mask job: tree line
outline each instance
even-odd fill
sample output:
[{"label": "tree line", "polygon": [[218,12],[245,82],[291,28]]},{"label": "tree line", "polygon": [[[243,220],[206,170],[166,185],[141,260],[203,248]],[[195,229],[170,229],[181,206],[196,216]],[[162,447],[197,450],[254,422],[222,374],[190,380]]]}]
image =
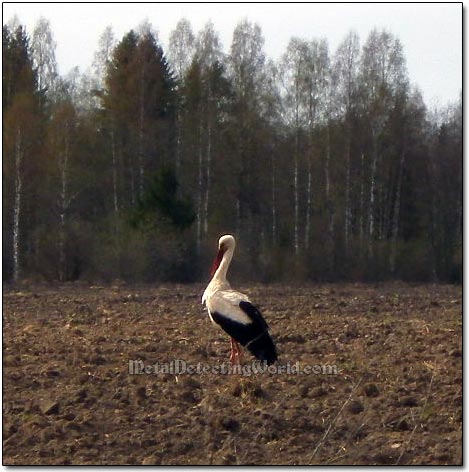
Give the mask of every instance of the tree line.
[{"label": "tree line", "polygon": [[187,19],[180,20],[171,34],[166,52],[148,20],[118,39],[108,26],[100,38],[92,68],[83,74],[76,67],[65,76],[58,75],[55,54],[56,46],[49,22],[41,17],[31,35],[17,20],[3,26],[3,280],[15,282],[22,279],[55,280],[204,281],[219,235],[232,232],[240,243],[234,269],[237,277],[264,281],[311,280],[377,280],[460,281],[462,277],[462,99],[437,110],[428,110],[417,87],[409,81],[403,47],[398,38],[387,30],[372,30],[362,44],[356,32],[349,32],[334,52],[324,38],[292,38],[278,61],[266,57],[261,27],[245,19],[235,27],[229,51],[224,51],[218,34],[210,21],[196,35]]}]

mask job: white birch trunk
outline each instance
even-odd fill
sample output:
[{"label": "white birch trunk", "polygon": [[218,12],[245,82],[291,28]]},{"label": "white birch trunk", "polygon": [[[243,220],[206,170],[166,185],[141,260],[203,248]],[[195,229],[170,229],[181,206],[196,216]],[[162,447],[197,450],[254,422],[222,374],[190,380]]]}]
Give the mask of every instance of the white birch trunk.
[{"label": "white birch trunk", "polygon": [[134,172],[134,168],[131,161],[129,160],[130,179],[130,183],[131,189],[130,187],[131,195],[131,203],[133,207],[135,204],[135,183]]},{"label": "white birch trunk", "polygon": [[211,175],[210,177],[211,167],[211,135],[212,131],[211,127],[210,118],[208,118],[207,129],[207,143],[206,166],[206,186],[205,190],[204,213],[204,235],[206,236],[208,232],[208,215],[209,205],[210,185]]},{"label": "white birch trunk", "polygon": [[362,152],[361,157],[361,171],[360,194],[360,248],[362,248],[364,237],[365,218],[364,217],[365,210],[364,197],[365,192],[364,188],[365,184],[365,172],[364,159],[364,155]]},{"label": "white birch trunk", "polygon": [[276,212],[276,197],[275,186],[276,188],[275,161],[274,152],[272,152],[271,157],[272,166],[271,171],[272,169],[271,176],[271,192],[272,214],[272,225],[271,229],[272,237],[272,244],[275,245],[276,241],[276,230],[277,232],[276,225],[277,225],[276,218],[277,217]]},{"label": "white birch trunk", "polygon": [[392,218],[394,206],[392,199],[393,194],[392,187],[392,183],[390,178],[386,186],[387,190],[383,194],[383,199],[382,218],[380,234],[380,239],[385,239],[391,230],[391,237],[392,235]]},{"label": "white birch trunk", "polygon": [[17,282],[21,274],[20,265],[20,222],[22,198],[22,182],[21,167],[22,161],[21,130],[17,129],[17,137],[15,145],[15,183],[13,221],[13,281]]},{"label": "white birch trunk", "polygon": [[112,162],[112,166],[113,188],[113,203],[115,216],[117,217],[119,210],[118,200],[117,185],[117,163],[116,152],[115,135],[113,127],[111,133],[111,140]]},{"label": "white birch trunk", "polygon": [[311,215],[312,198],[311,194],[312,190],[312,169],[311,171],[312,163],[313,135],[316,111],[316,108],[313,101],[313,91],[310,87],[308,97],[309,130],[308,154],[307,167],[307,194],[305,226],[305,249],[309,248],[310,237]]},{"label": "white birch trunk", "polygon": [[295,124],[296,128],[295,143],[294,172],[294,245],[295,255],[298,256],[299,252],[299,236],[298,232],[299,218],[299,201],[298,178],[299,152],[299,125],[300,127],[299,114],[299,69],[298,69],[295,80]]},{"label": "white birch trunk", "polygon": [[200,251],[201,239],[202,217],[202,184],[203,186],[202,171],[203,158],[202,149],[202,126],[200,123],[199,130],[198,169],[198,174],[197,197],[197,208],[196,243],[198,251]]},{"label": "white birch trunk", "polygon": [[66,213],[69,205],[68,196],[68,171],[69,149],[69,138],[67,134],[64,137],[64,149],[63,156],[61,160],[61,181],[60,204],[59,244],[59,280],[63,282],[66,277],[66,258],[65,254],[66,224]]},{"label": "white birch trunk", "polygon": [[180,115],[181,115],[179,110],[177,110],[176,121],[177,130],[176,139],[176,160],[175,164],[176,170],[176,174],[179,175],[180,164],[181,158],[181,119]]},{"label": "white birch trunk", "polygon": [[403,151],[400,161],[398,179],[395,199],[392,223],[392,236],[390,258],[390,268],[391,274],[395,274],[395,264],[397,253],[397,240],[399,231],[400,205],[402,183],[403,177],[403,173],[405,161],[405,151]]},{"label": "white birch trunk", "polygon": [[333,211],[331,198],[330,193],[330,160],[331,155],[330,136],[330,123],[328,123],[327,128],[327,141],[326,158],[325,167],[326,189],[326,200],[327,204],[328,224],[328,231],[330,242],[332,245],[334,237],[334,230]]},{"label": "white birch trunk", "polygon": [[375,191],[376,181],[377,155],[377,145],[375,135],[373,138],[374,143],[373,146],[373,156],[371,173],[370,194],[370,199],[368,221],[369,225],[368,230],[368,256],[371,258],[373,255],[373,251],[374,225],[374,209]]},{"label": "white birch trunk", "polygon": [[239,235],[241,230],[241,208],[240,201],[239,197],[237,197],[236,202],[236,234]]},{"label": "white birch trunk", "polygon": [[308,159],[308,166],[307,189],[307,203],[306,210],[305,233],[305,248],[308,249],[309,247],[310,234],[311,216],[311,210],[312,200],[311,196],[312,188],[311,162],[311,159]]},{"label": "white birch trunk", "polygon": [[348,255],[349,249],[349,242],[351,222],[350,194],[350,175],[351,155],[350,130],[348,130],[348,137],[346,163],[346,174],[345,197],[345,216],[344,214],[345,222],[344,227],[345,235],[344,233],[345,241],[345,254]]},{"label": "white birch trunk", "polygon": [[[378,199],[379,217],[379,228],[378,237],[380,241],[384,239],[386,223],[387,215],[387,203],[386,192],[383,185],[381,185],[378,191],[379,201]],[[391,184],[389,182],[389,187]]]},{"label": "white birch trunk", "polygon": [[[434,192],[432,199],[432,217],[431,230],[432,252],[432,278],[435,283],[438,281],[437,268],[437,252],[436,248],[437,244],[436,240],[437,230],[437,216],[435,200],[437,198]],[[436,186],[433,187],[436,188]]]},{"label": "white birch trunk", "polygon": [[298,171],[299,149],[299,131],[297,127],[296,134],[295,156],[294,161],[294,243],[295,255],[298,256],[299,252],[299,239],[298,230],[299,208],[298,181]]},{"label": "white birch trunk", "polygon": [[140,99],[139,122],[139,143],[138,154],[139,176],[139,197],[142,198],[144,189],[144,98],[144,76],[142,72],[141,81]]},{"label": "white birch trunk", "polygon": [[459,240],[461,239],[462,235],[463,213],[462,202],[462,201],[463,200],[459,200],[458,205],[457,215],[456,228],[456,239]]},{"label": "white birch trunk", "polygon": [[326,154],[324,170],[325,170],[325,183],[326,201],[329,206],[330,198],[330,174],[329,170],[330,156],[330,146],[329,131],[329,127],[328,125],[327,138]]}]

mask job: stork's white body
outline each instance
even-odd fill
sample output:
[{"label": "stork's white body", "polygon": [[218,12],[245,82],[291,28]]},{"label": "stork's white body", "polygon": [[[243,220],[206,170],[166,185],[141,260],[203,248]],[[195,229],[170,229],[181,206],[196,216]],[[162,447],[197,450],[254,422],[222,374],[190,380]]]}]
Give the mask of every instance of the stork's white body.
[{"label": "stork's white body", "polygon": [[235,248],[235,238],[230,235],[226,235],[219,239],[219,251],[212,270],[212,279],[208,285],[202,297],[202,303],[206,306],[210,318],[212,322],[221,326],[231,337],[232,347],[231,360],[235,359],[239,361],[241,353],[239,349],[238,342],[249,349],[256,357],[267,360],[269,363],[274,362],[277,358],[274,345],[268,333],[268,326],[259,311],[252,305],[247,295],[232,289],[226,278],[227,273]]},{"label": "stork's white body", "polygon": [[242,301],[250,302],[249,298],[244,294],[236,291],[232,289],[226,277],[227,272],[233,256],[235,247],[235,241],[232,236],[226,235],[219,239],[219,246],[222,247],[226,244],[227,250],[223,253],[223,257],[210,282],[204,292],[202,298],[202,302],[207,308],[211,320],[215,323],[211,314],[216,312],[221,313],[235,321],[245,324],[249,324],[253,321],[240,309],[239,304]]}]

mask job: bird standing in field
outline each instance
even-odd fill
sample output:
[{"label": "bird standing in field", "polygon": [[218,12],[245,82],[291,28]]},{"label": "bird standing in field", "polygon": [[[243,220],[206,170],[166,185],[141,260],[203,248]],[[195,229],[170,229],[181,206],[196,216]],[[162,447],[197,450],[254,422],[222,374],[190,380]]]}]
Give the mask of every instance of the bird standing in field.
[{"label": "bird standing in field", "polygon": [[232,290],[226,276],[235,248],[235,238],[229,234],[219,238],[219,250],[213,264],[211,274],[212,278],[203,294],[202,302],[207,308],[211,321],[219,325],[231,338],[231,349],[230,360],[231,364],[239,364],[242,359],[242,353],[239,344],[245,347],[259,360],[266,361],[268,365],[273,364],[277,359],[276,348],[268,331],[269,327],[259,310],[253,305],[245,294]]}]

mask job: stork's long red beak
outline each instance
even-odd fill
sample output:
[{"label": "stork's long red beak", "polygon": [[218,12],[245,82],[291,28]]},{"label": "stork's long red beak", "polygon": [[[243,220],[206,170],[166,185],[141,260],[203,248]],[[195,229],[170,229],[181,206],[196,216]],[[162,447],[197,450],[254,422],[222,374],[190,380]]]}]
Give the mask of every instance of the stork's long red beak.
[{"label": "stork's long red beak", "polygon": [[213,277],[219,266],[223,258],[224,250],[224,248],[220,248],[215,259],[214,259],[211,270],[211,277]]}]

